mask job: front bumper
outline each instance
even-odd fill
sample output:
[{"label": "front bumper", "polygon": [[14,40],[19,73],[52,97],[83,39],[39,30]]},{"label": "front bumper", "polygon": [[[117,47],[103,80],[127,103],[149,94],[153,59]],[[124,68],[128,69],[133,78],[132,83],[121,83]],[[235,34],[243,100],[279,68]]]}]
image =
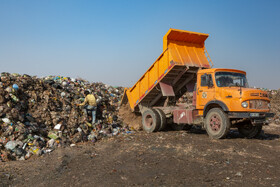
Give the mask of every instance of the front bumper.
[{"label": "front bumper", "polygon": [[242,118],[255,119],[259,119],[270,118],[274,117],[275,114],[274,113],[270,113],[256,112],[229,112],[228,115],[229,118]]}]

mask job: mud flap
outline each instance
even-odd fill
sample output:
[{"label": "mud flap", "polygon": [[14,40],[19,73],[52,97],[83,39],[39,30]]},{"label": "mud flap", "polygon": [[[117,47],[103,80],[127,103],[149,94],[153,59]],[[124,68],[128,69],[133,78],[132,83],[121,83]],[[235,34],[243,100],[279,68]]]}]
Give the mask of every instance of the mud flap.
[{"label": "mud flap", "polygon": [[160,84],[161,91],[163,96],[175,96],[175,94],[172,86],[168,84],[162,82],[158,83]]}]

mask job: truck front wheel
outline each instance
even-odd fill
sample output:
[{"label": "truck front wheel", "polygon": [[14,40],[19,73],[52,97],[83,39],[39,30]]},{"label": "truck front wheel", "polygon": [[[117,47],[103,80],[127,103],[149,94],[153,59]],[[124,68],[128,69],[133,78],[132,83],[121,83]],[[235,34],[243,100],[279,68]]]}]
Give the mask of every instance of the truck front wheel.
[{"label": "truck front wheel", "polygon": [[220,108],[213,108],[208,111],[208,112],[205,119],[205,128],[209,136],[214,139],[219,139],[223,138],[228,134],[230,127],[231,124],[228,117],[227,116]]},{"label": "truck front wheel", "polygon": [[262,130],[262,125],[260,124],[253,126],[251,122],[248,122],[248,124],[245,124],[239,127],[238,128],[239,133],[245,137],[248,138],[254,138],[260,135],[260,134]]},{"label": "truck front wheel", "polygon": [[142,115],[142,121],[143,129],[147,132],[154,132],[158,131],[158,130],[160,127],[160,117],[158,113],[153,109],[149,109],[145,111]]}]

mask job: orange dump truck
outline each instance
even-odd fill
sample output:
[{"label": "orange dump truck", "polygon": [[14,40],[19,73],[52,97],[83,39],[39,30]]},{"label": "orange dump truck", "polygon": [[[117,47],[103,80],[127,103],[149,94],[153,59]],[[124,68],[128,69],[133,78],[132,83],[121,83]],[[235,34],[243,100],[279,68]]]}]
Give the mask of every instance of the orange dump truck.
[{"label": "orange dump truck", "polygon": [[[215,139],[224,138],[232,127],[237,128],[242,135],[251,138],[255,137],[259,135],[268,117],[273,117],[274,113],[269,113],[269,100],[267,92],[256,89],[249,88],[246,76],[246,72],[233,69],[223,69],[211,68],[212,62],[205,48],[205,44],[208,34],[199,33],[174,29],[170,29],[163,39],[163,52],[152,65],[136,83],[133,87],[126,89],[122,100],[122,104],[128,103],[132,111],[138,113],[142,113],[142,121],[143,129],[148,132],[153,132],[163,130],[168,124],[177,129],[187,128],[193,125],[202,125],[206,130],[209,136]],[[187,92],[193,94],[192,104],[182,103],[177,102]]]}]

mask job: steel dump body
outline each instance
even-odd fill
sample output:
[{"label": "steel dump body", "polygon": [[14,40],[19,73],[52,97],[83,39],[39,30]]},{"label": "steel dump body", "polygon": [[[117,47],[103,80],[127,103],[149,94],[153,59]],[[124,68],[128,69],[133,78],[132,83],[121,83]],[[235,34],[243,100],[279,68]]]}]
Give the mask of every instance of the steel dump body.
[{"label": "steel dump body", "polygon": [[164,37],[163,40],[163,52],[152,65],[136,83],[132,88],[126,90],[127,101],[128,101],[132,111],[139,111],[139,104],[146,107],[163,106],[167,96],[175,96],[177,99],[187,91],[192,91],[196,80],[196,72],[200,69],[211,68],[209,61],[205,53],[205,48],[204,43],[208,36],[208,34],[198,33],[174,29],[170,29]]}]

